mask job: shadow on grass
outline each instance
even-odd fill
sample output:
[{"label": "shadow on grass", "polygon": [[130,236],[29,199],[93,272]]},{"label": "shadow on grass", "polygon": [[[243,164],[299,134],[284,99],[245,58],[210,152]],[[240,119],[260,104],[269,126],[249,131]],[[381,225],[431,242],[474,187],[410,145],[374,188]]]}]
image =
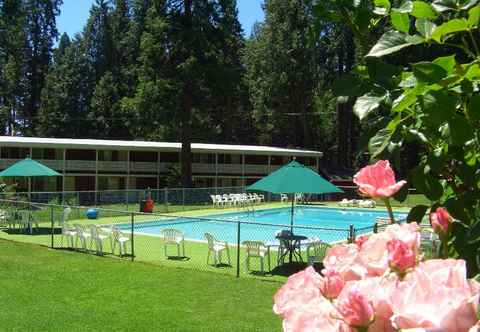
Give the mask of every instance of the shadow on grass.
[{"label": "shadow on grass", "polygon": [[188,261],[192,258],[185,256],[167,256],[168,261],[169,260],[176,261]]},{"label": "shadow on grass", "polygon": [[[30,235],[34,236],[45,235],[51,235],[53,230],[49,227],[34,227],[31,235],[28,230],[16,228],[11,229],[13,228],[4,229],[4,232],[10,235]],[[59,228],[54,228],[54,231],[53,229],[55,235],[58,235],[62,233],[62,230]]]},{"label": "shadow on grass", "polygon": [[291,275],[301,271],[305,269],[308,265],[305,263],[295,262],[291,262],[293,263],[287,263],[277,266],[271,270],[270,274],[275,275],[287,277]]}]

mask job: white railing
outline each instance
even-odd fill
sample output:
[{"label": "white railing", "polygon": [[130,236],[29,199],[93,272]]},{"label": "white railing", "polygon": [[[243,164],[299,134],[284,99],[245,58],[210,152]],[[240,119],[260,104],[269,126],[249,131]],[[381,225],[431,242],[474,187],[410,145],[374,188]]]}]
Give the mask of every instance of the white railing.
[{"label": "white railing", "polygon": [[66,160],[66,170],[69,171],[95,171],[96,166],[96,162],[95,161],[81,160]]},{"label": "white railing", "polygon": [[215,173],[215,164],[209,164],[197,163],[193,163],[192,166],[192,171],[195,173]]},{"label": "white railing", "polygon": [[98,169],[99,171],[118,172],[126,172],[128,167],[127,161],[98,161]]},{"label": "white railing", "polygon": [[246,164],[245,167],[245,174],[268,174],[269,169],[268,165],[256,165]]},{"label": "white railing", "polygon": [[158,163],[154,162],[130,162],[130,172],[138,172],[153,173],[157,173],[158,165]]}]

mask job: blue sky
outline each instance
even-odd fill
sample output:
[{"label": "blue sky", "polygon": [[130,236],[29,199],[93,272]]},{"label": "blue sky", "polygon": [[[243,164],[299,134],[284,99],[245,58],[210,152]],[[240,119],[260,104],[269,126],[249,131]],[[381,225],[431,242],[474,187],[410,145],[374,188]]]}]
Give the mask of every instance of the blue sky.
[{"label": "blue sky", "polygon": [[[60,33],[66,32],[71,37],[76,33],[82,30],[88,18],[90,8],[94,1],[95,0],[64,0],[61,9],[61,13],[57,20],[57,27]],[[237,0],[237,2],[239,13],[239,20],[243,27],[246,36],[249,36],[254,23],[257,21],[261,21],[265,18],[261,6],[264,0]]]}]

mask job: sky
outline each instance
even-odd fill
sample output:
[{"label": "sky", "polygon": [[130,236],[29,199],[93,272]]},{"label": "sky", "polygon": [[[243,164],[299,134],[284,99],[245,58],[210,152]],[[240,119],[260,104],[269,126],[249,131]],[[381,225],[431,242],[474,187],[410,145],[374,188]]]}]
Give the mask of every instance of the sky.
[{"label": "sky", "polygon": [[[71,37],[82,30],[88,18],[90,9],[95,0],[64,0],[61,9],[61,13],[57,20],[57,27],[61,35],[65,32]],[[248,37],[255,22],[259,21],[263,21],[264,17],[263,11],[261,7],[263,0],[237,0],[237,4],[239,13],[239,20],[243,27],[245,35]]]}]

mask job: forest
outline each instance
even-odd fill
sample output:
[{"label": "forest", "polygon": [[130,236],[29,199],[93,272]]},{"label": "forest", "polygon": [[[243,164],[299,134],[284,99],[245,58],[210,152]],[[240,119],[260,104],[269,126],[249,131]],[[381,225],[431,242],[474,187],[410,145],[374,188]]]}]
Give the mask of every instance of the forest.
[{"label": "forest", "polygon": [[[358,57],[352,33],[344,23],[319,19],[315,13],[316,5],[309,0],[268,0],[264,1],[265,22],[257,23],[248,37],[239,24],[236,0],[95,0],[86,25],[74,36],[60,35],[55,24],[62,6],[62,0],[0,0],[0,134],[25,136],[174,141],[184,142],[184,173],[189,173],[189,142],[205,142],[239,144],[257,144],[325,151],[325,161],[348,169],[354,165],[359,151],[360,122],[353,116],[351,103],[339,104],[331,89],[334,80],[352,69]],[[313,33],[314,26],[322,30]]]}]

